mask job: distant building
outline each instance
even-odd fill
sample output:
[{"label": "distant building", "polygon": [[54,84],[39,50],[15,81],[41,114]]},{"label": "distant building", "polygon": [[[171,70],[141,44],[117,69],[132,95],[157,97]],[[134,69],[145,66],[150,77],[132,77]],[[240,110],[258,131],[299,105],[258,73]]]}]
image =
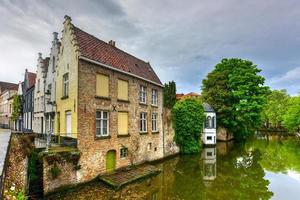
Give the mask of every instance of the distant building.
[{"label": "distant building", "polygon": [[40,53],[38,54],[37,67],[37,71],[35,84],[34,97],[34,115],[33,128],[33,132],[38,133],[45,133],[45,117],[44,115],[45,111],[45,88],[46,76],[48,69],[49,61],[49,57],[45,58],[46,59],[42,58],[42,54]]},{"label": "distant building", "polygon": [[18,85],[13,83],[4,82],[0,82],[0,127],[3,128],[9,128],[11,124],[12,123],[10,119],[12,111],[12,102],[11,100],[16,93],[17,93]]},{"label": "distant building", "polygon": [[23,106],[22,104],[23,112],[22,122],[23,124],[23,131],[26,132],[32,132],[33,125],[34,109],[34,91],[35,87],[36,75],[35,73],[29,72],[26,68],[25,72],[23,85]]},{"label": "distant building", "polygon": [[[216,143],[217,138],[216,133],[216,113],[212,107],[207,103],[204,102],[203,105],[205,116],[205,121],[203,127],[202,140],[203,144],[208,145],[215,145]],[[183,100],[189,98],[198,98],[202,97],[197,93],[193,92],[191,92],[187,94],[180,93],[182,94],[176,94],[176,99],[179,100]]]}]

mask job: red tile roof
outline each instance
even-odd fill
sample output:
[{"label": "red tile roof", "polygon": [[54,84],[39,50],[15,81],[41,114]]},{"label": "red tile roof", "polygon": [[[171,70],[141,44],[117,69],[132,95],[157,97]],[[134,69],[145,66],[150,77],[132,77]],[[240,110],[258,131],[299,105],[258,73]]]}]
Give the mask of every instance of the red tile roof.
[{"label": "red tile roof", "polygon": [[5,91],[6,90],[17,90],[18,88],[18,84],[11,83],[7,82],[1,82],[0,80],[0,93]]},{"label": "red tile roof", "polygon": [[122,71],[133,74],[156,83],[162,85],[160,80],[154,71],[149,63],[139,59],[121,50],[116,47],[101,40],[89,34],[74,26],[74,30],[77,42],[79,46],[79,50],[82,56],[95,61],[105,64]]},{"label": "red tile roof", "polygon": [[36,77],[36,73],[28,72],[27,71],[28,77],[28,81],[29,85],[28,89],[34,86],[35,85]]}]

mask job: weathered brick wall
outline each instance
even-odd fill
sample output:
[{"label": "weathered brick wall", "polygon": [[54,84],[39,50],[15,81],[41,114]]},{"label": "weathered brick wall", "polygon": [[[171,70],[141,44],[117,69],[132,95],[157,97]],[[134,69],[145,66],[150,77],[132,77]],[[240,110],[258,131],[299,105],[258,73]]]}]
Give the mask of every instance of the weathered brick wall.
[{"label": "weathered brick wall", "polygon": [[172,121],[171,110],[166,108],[164,108],[163,119],[164,137],[164,150],[165,148],[164,156],[170,156],[179,153],[179,148],[176,144],[174,140],[175,134],[175,130],[174,132]]},{"label": "weathered brick wall", "polygon": [[[65,186],[69,186],[77,183],[77,177],[76,172],[77,174],[76,165],[72,162],[67,160],[60,156],[59,160],[54,161],[56,162],[51,162],[47,161],[47,157],[43,157],[43,186],[44,194],[46,194],[59,188]],[[61,172],[59,176],[55,178],[53,178],[51,173],[50,170],[54,167],[58,168]]]},{"label": "weathered brick wall", "polygon": [[[135,142],[139,146],[138,150],[134,153],[134,163],[140,163],[149,160],[159,159],[163,157],[163,144],[162,121],[162,88],[136,78],[116,72],[112,71],[100,66],[83,61],[80,61],[79,65],[78,96],[78,148],[82,154],[80,161],[81,169],[79,179],[84,182],[91,179],[97,175],[106,172],[106,155],[109,150],[116,150],[116,168],[119,168],[130,165],[130,155],[124,159],[120,159],[120,149],[124,146],[128,148],[129,152],[133,149]],[[109,128],[110,138],[100,139],[95,137],[95,118],[97,110],[109,110]],[[109,75],[109,89],[110,99],[103,99],[95,98],[96,92],[96,74],[99,73]],[[129,136],[118,136],[117,131],[117,117],[118,111],[123,111],[128,112],[129,127],[128,125]],[[129,81],[129,102],[117,101],[117,82],[118,78]],[[147,112],[147,121],[148,130],[147,134],[140,135],[139,130],[139,120],[140,112]],[[147,87],[147,105],[140,105],[139,100],[139,88],[141,84]],[[158,113],[158,133],[151,133],[151,116],[152,112]],[[158,107],[151,106],[151,89],[154,88],[158,90]],[[150,151],[147,150],[147,143],[152,143],[152,147]]]}]

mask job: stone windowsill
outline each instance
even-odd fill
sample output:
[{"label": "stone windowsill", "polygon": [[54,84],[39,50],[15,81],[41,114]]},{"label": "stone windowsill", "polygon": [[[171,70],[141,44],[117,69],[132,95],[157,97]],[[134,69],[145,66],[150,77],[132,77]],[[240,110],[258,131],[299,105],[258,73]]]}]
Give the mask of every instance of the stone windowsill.
[{"label": "stone windowsill", "polygon": [[158,105],[151,104],[152,107],[158,108]]},{"label": "stone windowsill", "polygon": [[67,99],[68,97],[68,95],[66,96],[61,97],[61,100]]},{"label": "stone windowsill", "polygon": [[98,96],[96,94],[95,98],[97,99],[110,100],[112,99],[110,97]]},{"label": "stone windowsill", "polygon": [[144,135],[148,134],[148,132],[139,132],[140,135]]},{"label": "stone windowsill", "polygon": [[152,131],[152,134],[159,134],[159,131]]},{"label": "stone windowsill", "polygon": [[147,103],[144,103],[140,102],[139,104],[142,106],[147,106]]},{"label": "stone windowsill", "polygon": [[126,103],[130,103],[130,101],[129,100],[117,99],[118,102]]},{"label": "stone windowsill", "polygon": [[120,138],[126,137],[130,137],[130,134],[123,135],[119,135],[118,133],[117,137]]},{"label": "stone windowsill", "polygon": [[107,136],[97,136],[96,135],[95,140],[110,139],[112,137],[109,135]]}]

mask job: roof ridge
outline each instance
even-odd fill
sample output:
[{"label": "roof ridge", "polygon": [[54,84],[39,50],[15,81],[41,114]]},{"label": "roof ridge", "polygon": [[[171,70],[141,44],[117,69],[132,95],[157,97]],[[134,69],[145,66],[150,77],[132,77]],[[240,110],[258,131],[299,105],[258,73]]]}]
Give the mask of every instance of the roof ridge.
[{"label": "roof ridge", "polygon": [[150,63],[143,60],[123,50],[115,46],[113,46],[109,44],[103,40],[102,40],[95,36],[79,28],[73,24],[72,24],[74,28],[78,29],[80,31],[85,32],[83,33],[87,34],[92,37],[99,41],[104,43],[109,46],[123,52],[124,53],[137,59],[138,60],[139,60],[150,66],[151,66]]}]

